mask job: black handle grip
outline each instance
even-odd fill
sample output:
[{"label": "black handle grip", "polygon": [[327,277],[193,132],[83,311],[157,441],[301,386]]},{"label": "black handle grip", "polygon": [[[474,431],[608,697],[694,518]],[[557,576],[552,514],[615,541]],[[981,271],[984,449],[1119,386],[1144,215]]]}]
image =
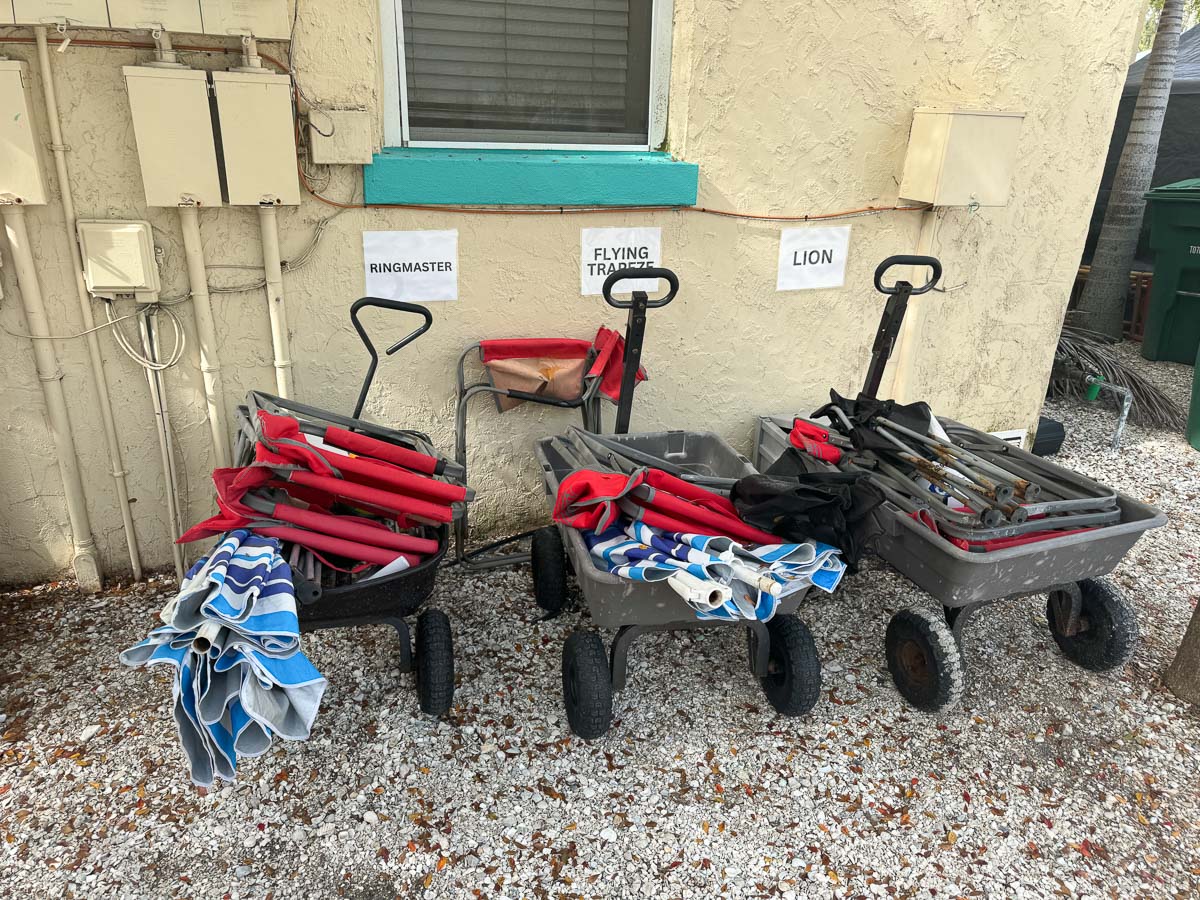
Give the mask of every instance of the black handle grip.
[{"label": "black handle grip", "polygon": [[624,268],[611,273],[605,280],[602,287],[602,291],[604,298],[609,305],[621,309],[629,309],[633,301],[618,301],[613,297],[612,292],[616,284],[622,280],[640,278],[653,278],[667,280],[669,287],[669,292],[663,297],[647,302],[647,308],[660,308],[671,302],[678,292],[679,286],[678,278],[673,271],[665,268],[651,267],[653,268]]},{"label": "black handle grip", "polygon": [[942,276],[942,267],[940,262],[936,257],[916,255],[895,255],[887,258],[879,264],[874,274],[874,285],[876,290],[881,293],[888,294],[898,293],[898,285],[884,286],[882,279],[887,270],[894,266],[902,265],[907,266],[922,266],[929,267],[932,271],[931,277],[924,286],[910,290],[913,295],[922,294],[934,288]]},{"label": "black handle grip", "polygon": [[351,306],[350,316],[353,324],[360,338],[373,357],[375,354],[373,344],[359,320],[358,313],[362,308],[375,307],[416,314],[423,317],[424,322],[408,335],[385,350],[387,355],[392,355],[425,333],[431,326],[433,318],[428,308],[417,304],[389,299],[373,297],[362,297]]},{"label": "black handle grip", "polygon": [[385,351],[390,356],[425,333],[431,326],[433,318],[431,312],[424,306],[407,302],[375,297],[363,297],[354,302],[351,307],[350,316],[353,325],[369,355],[370,361],[352,417],[356,420],[360,417],[378,365],[378,353],[365,329],[358,318],[359,311],[366,307],[375,307],[417,314],[423,317],[423,323]]}]

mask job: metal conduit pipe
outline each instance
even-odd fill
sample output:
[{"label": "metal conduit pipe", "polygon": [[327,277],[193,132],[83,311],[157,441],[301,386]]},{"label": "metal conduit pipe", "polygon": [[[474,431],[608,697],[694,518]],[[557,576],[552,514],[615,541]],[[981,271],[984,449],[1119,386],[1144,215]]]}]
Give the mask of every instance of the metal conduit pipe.
[{"label": "metal conduit pipe", "polygon": [[17,204],[0,204],[0,210],[13,259],[28,331],[35,339],[31,341],[39,380],[44,394],[57,461],[60,469],[74,548],[72,564],[77,581],[84,591],[95,592],[102,588],[103,574],[98,552],[91,530],[76,450],[62,384],[62,375],[53,346],[47,338],[50,333],[44,302],[29,240],[24,208]]},{"label": "metal conduit pipe", "polygon": [[184,204],[179,209],[187,268],[199,349],[199,361],[203,379],[210,433],[216,466],[222,468],[230,467],[229,434],[225,415],[223,385],[217,347],[216,328],[208,286],[198,215],[200,210],[193,204]]},{"label": "metal conduit pipe", "polygon": [[83,278],[83,264],[76,232],[76,213],[66,163],[66,149],[63,139],[56,89],[50,64],[46,26],[37,26],[35,30],[39,68],[64,218],[64,226],[72,263],[74,277],[93,381],[103,427],[105,441],[134,579],[141,580],[143,576],[138,540],[135,529],[125,470],[105,371],[89,295]]},{"label": "metal conduit pipe", "polygon": [[274,204],[265,202],[259,205],[259,215],[265,277],[265,287],[271,328],[277,391],[281,398],[290,398],[292,394],[290,347],[286,311],[284,303],[281,261],[276,211]]}]

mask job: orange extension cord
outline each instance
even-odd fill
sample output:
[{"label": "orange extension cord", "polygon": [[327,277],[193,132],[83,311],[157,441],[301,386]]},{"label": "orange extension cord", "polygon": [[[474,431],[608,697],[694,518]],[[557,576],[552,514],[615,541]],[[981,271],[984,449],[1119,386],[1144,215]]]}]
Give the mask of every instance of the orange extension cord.
[{"label": "orange extension cord", "polygon": [[[297,158],[299,178],[306,191],[319,202],[340,209],[390,208],[453,213],[492,215],[556,215],[602,213],[678,211],[757,221],[819,221],[888,212],[917,212],[931,209],[931,204],[909,206],[870,206],[828,213],[792,215],[756,214],[694,206],[639,206],[528,208],[499,208],[410,204],[368,203],[344,203],[326,197],[313,190]],[[155,50],[154,42],[106,40],[81,38],[69,40],[75,46]],[[200,45],[176,45],[172,49],[181,52],[196,52],[240,54],[241,48]],[[292,75],[291,70],[279,60],[259,51],[259,56],[287,75]],[[0,37],[0,43],[35,44],[37,39],[30,37]],[[299,101],[293,80],[293,92],[297,106]],[[63,40],[50,41],[60,45]]]}]

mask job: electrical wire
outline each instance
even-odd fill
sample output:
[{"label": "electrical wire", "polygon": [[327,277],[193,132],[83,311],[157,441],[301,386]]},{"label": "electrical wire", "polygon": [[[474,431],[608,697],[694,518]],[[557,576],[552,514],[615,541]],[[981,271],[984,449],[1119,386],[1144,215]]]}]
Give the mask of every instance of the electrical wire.
[{"label": "electrical wire", "polygon": [[[171,321],[174,334],[174,345],[166,360],[162,362],[149,359],[140,351],[134,348],[120,328],[114,327],[112,332],[119,347],[136,363],[146,369],[153,371],[163,371],[176,365],[182,359],[186,346],[186,334],[181,319],[172,308],[149,304],[147,309],[135,315],[157,315],[161,310]],[[116,326],[117,320],[113,318],[113,301],[105,299],[105,314],[109,324]]]},{"label": "electrical wire", "polygon": [[137,317],[140,313],[130,313],[77,333],[66,335],[36,335],[14,331],[0,324],[0,328],[8,334],[15,337],[33,340],[58,340],[63,341],[77,339],[113,326],[122,321]]},{"label": "electrical wire", "polygon": [[349,202],[345,203],[327,198],[314,190],[298,160],[298,169],[302,185],[309,194],[322,203],[341,210],[388,208],[467,214],[498,215],[556,215],[675,211],[696,213],[747,220],[768,221],[823,221],[874,215],[890,212],[920,212],[932,208],[932,203],[912,206],[870,206],[836,212],[793,215],[757,214],[715,209],[699,206],[670,205],[654,206],[630,206],[507,208],[421,204]]},{"label": "electrical wire", "polygon": [[[310,98],[304,91],[297,76],[294,64],[294,52],[296,44],[296,34],[301,4],[300,0],[295,0],[294,5],[287,49],[287,70],[296,94],[306,103],[311,110],[326,111],[326,107]],[[329,132],[324,132],[313,123],[310,116],[310,126],[323,137],[332,137],[336,130],[336,124],[331,121]]]},{"label": "electrical wire", "polygon": [[[292,273],[301,269],[312,260],[330,222],[345,210],[340,210],[317,222],[308,243],[295,255],[281,264],[282,272]],[[209,285],[210,292],[227,294],[246,293],[262,289],[267,285],[264,278],[249,284],[239,285],[217,286]],[[208,268],[262,269],[260,266],[223,265],[225,266],[209,266]]]}]

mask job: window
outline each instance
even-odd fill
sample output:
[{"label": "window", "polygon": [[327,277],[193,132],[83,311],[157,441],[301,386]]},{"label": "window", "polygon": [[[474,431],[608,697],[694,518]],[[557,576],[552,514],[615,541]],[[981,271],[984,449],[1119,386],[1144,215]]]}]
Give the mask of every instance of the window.
[{"label": "window", "polygon": [[385,139],[390,146],[438,147],[449,146],[648,150],[662,143],[670,56],[671,0],[382,0],[385,73]]}]

